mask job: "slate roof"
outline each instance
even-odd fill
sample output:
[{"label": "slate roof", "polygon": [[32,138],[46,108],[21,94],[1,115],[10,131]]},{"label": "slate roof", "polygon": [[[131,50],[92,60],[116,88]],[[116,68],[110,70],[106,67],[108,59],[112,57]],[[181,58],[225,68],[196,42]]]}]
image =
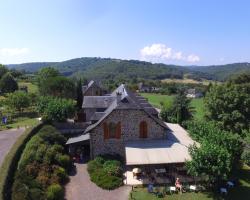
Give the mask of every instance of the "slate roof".
[{"label": "slate roof", "polygon": [[90,135],[88,134],[84,134],[82,135],[70,138],[68,140],[66,144],[66,145],[79,142],[89,140],[90,139]]},{"label": "slate roof", "polygon": [[110,106],[112,102],[117,98],[113,96],[85,96],[83,100],[82,108],[106,108]]},{"label": "slate roof", "polygon": [[147,114],[160,125],[165,128],[167,128],[166,124],[159,119],[153,116],[153,114],[158,114],[158,112],[149,104],[145,104],[141,103],[141,96],[136,95],[128,89],[126,88],[124,84],[121,84],[111,95],[111,97],[115,97],[115,99],[105,111],[105,114],[94,124],[93,124],[86,128],[85,133],[87,133],[100,124],[107,116],[111,114],[113,110],[124,109],[131,110],[136,109],[143,110]]}]

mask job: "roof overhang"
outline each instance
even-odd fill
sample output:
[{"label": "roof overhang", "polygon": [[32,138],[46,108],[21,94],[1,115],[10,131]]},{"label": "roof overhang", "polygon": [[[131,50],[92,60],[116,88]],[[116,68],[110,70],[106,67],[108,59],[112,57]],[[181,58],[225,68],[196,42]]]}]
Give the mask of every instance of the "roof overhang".
[{"label": "roof overhang", "polygon": [[174,142],[166,139],[164,140],[160,140],[140,141],[136,141],[130,142],[125,145],[126,160],[126,164],[129,165],[138,165],[159,164],[182,163],[183,163],[187,160],[190,160],[191,158],[188,151],[188,147],[177,142]]},{"label": "roof overhang", "polygon": [[69,138],[67,142],[66,141],[66,145],[72,144],[76,143],[90,140],[90,136],[88,132],[87,134],[85,134],[75,137]]}]

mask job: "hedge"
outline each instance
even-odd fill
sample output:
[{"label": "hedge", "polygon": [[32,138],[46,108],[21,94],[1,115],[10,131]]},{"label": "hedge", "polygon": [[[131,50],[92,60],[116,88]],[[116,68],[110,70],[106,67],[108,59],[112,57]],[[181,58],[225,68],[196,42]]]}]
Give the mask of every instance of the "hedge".
[{"label": "hedge", "polygon": [[0,169],[0,200],[10,200],[11,198],[11,190],[14,178],[14,177],[18,163],[26,144],[34,134],[35,134],[42,128],[44,124],[42,123],[39,124],[32,128],[27,129],[18,139],[12,147],[9,152],[6,156],[2,165]]}]

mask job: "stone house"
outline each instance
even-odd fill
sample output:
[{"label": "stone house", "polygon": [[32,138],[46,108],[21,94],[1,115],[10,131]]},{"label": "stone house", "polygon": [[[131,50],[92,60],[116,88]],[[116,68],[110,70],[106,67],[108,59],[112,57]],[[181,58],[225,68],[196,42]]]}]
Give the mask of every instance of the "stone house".
[{"label": "stone house", "polygon": [[203,96],[203,94],[195,89],[188,89],[186,92],[186,97],[191,98],[199,98]]},{"label": "stone house", "polygon": [[[156,109],[149,104],[146,99],[138,94],[131,91],[123,84],[122,84],[109,95],[97,96],[84,96],[83,103],[83,111],[86,115],[86,121],[89,125],[80,136],[70,138],[67,142],[72,153],[77,145],[84,146],[89,154],[90,158],[94,158],[99,155],[106,154],[117,154],[125,160],[127,165],[142,165],[153,164],[176,163],[184,163],[186,159],[190,159],[188,152],[188,146],[194,143],[183,128],[175,124],[168,124],[162,121],[158,116]],[[174,152],[179,153],[176,156]]]}]

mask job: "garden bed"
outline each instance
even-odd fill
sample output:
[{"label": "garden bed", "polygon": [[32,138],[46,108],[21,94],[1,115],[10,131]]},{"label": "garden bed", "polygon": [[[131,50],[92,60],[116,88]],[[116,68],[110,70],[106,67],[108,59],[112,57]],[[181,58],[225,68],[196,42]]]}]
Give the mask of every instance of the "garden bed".
[{"label": "garden bed", "polygon": [[68,179],[67,172],[71,165],[70,159],[68,155],[66,155],[64,147],[66,140],[53,126],[49,125],[45,125],[33,136],[27,144],[18,163],[18,166],[15,174],[11,197],[12,200],[17,200],[36,199],[59,200],[64,198],[64,192],[63,185]]},{"label": "garden bed", "polygon": [[115,159],[105,156],[98,156],[93,160],[89,161],[88,166],[88,170],[90,177],[91,181],[95,183],[98,186],[104,189],[113,189],[117,188],[123,184],[122,171],[122,166],[121,162]]}]

